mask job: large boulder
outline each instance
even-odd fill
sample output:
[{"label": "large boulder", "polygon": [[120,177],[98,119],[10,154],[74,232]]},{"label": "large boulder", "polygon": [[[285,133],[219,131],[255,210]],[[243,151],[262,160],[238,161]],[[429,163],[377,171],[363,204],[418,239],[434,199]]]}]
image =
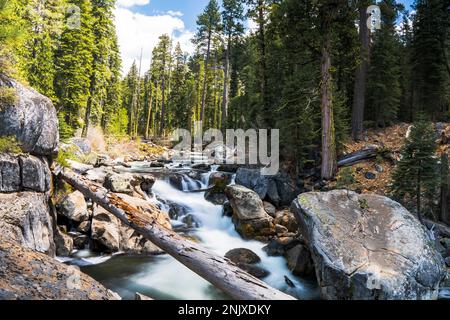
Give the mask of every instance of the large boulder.
[{"label": "large boulder", "polygon": [[17,99],[9,103],[1,105],[0,120],[0,136],[15,136],[21,144],[23,151],[36,155],[52,155],[57,147],[59,138],[58,127],[58,120],[56,111],[50,99],[40,94],[36,91],[19,83],[19,82],[0,74],[0,87],[14,88]]},{"label": "large boulder", "polygon": [[84,195],[80,191],[76,191],[69,194],[64,197],[61,202],[58,206],[58,212],[62,215],[73,221],[78,222],[82,222],[88,220],[90,217]]},{"label": "large boulder", "polygon": [[261,169],[244,168],[240,167],[236,173],[236,184],[244,186],[256,192],[262,200],[266,200],[278,207],[285,206],[289,206],[294,199],[301,191],[294,180],[290,178],[288,174],[284,172],[281,172],[273,176],[265,176],[261,174]]},{"label": "large boulder", "polygon": [[323,297],[327,299],[401,299],[437,299],[439,285],[445,274],[444,263],[441,257],[434,248],[428,232],[415,217],[399,204],[385,197],[374,195],[362,195],[341,190],[324,193],[306,193],[299,196],[293,203],[292,207],[311,252]]},{"label": "large boulder", "polygon": [[19,245],[0,239],[0,275],[0,300],[119,300],[120,298],[117,294],[107,289],[95,280],[84,274],[76,267],[65,265],[43,254],[31,251]]},{"label": "large boulder", "polygon": [[272,236],[276,235],[276,231],[272,216],[271,218],[264,209],[263,202],[255,192],[240,185],[231,185],[226,188],[225,192],[233,210],[233,215],[232,219],[235,225],[236,230],[246,239],[253,239],[263,241],[267,241]]},{"label": "large boulder", "polygon": [[46,192],[50,190],[51,178],[51,174],[46,160],[34,156],[26,155],[22,155],[0,154],[0,192],[16,192],[25,191]]},{"label": "large boulder", "polygon": [[27,248],[53,256],[55,252],[53,236],[52,220],[49,213],[48,196],[42,193],[26,192],[21,193],[10,193],[6,194],[0,193],[0,233],[2,238],[12,241]]},{"label": "large boulder", "polygon": [[239,185],[233,185],[227,187],[225,191],[228,198],[235,214],[239,220],[244,220],[242,221],[259,219],[270,218],[264,209],[263,203],[261,199],[259,198],[257,193],[243,186]]},{"label": "large boulder", "polygon": [[261,175],[261,170],[259,169],[239,168],[236,173],[236,184],[241,185],[252,190],[256,192],[261,199],[265,199],[269,188],[269,177]]}]

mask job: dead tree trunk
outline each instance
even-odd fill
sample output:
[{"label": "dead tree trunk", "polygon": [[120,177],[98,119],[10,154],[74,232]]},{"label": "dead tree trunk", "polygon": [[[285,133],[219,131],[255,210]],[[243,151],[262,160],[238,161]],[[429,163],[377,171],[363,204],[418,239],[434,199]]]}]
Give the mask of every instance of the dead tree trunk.
[{"label": "dead tree trunk", "polygon": [[[210,252],[201,246],[185,239],[174,232],[165,228],[156,222],[151,215],[136,208],[127,203],[114,194],[110,193],[104,188],[78,175],[67,169],[63,169],[57,175],[85,196],[91,199],[150,241],[203,278],[233,298],[239,300],[293,300],[293,297],[275,289],[258,279],[246,273],[229,260]],[[160,210],[154,206],[155,211]]]}]

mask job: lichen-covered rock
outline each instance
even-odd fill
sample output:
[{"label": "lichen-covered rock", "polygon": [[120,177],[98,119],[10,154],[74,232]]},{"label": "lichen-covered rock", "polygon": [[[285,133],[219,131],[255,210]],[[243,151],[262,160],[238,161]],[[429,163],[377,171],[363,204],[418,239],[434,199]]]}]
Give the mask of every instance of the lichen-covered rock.
[{"label": "lichen-covered rock", "polygon": [[62,215],[73,221],[80,222],[88,220],[90,217],[85,199],[83,194],[78,191],[69,194],[63,198],[60,204],[58,204],[58,212]]},{"label": "lichen-covered rock", "polygon": [[16,192],[25,191],[46,192],[50,190],[51,178],[51,172],[45,159],[29,155],[15,155],[2,153],[4,154],[0,154],[0,192]]},{"label": "lichen-covered rock", "polygon": [[235,225],[236,230],[246,239],[255,239],[265,241],[269,240],[270,237],[276,235],[276,232],[272,217],[268,215],[264,208],[263,203],[256,192],[239,185],[232,185],[227,187],[225,191],[233,210],[233,215],[232,219]]},{"label": "lichen-covered rock", "polygon": [[225,191],[228,198],[233,209],[234,213],[238,219],[244,221],[248,220],[263,219],[271,218],[264,209],[263,203],[261,199],[259,198],[257,193],[243,186],[237,185],[233,185],[227,187]]},{"label": "lichen-covered rock", "polygon": [[55,251],[53,237],[52,221],[49,213],[48,196],[42,193],[26,192],[21,193],[10,193],[6,194],[0,193],[0,234],[3,239],[7,239],[25,247],[33,250],[51,255],[54,255]]},{"label": "lichen-covered rock", "polygon": [[28,250],[19,245],[0,239],[0,286],[0,300],[119,300],[120,298],[117,294],[107,289],[95,280],[84,274],[76,267],[65,265],[43,254]]},{"label": "lichen-covered rock", "polygon": [[20,143],[24,151],[36,155],[52,155],[57,147],[59,138],[58,127],[58,121],[56,111],[50,99],[40,94],[34,90],[21,84],[15,80],[0,74],[0,87],[5,87],[14,88],[17,97],[16,101],[10,104],[2,105],[2,109],[0,113],[0,136],[15,136]]},{"label": "lichen-covered rock", "polygon": [[20,156],[19,161],[21,169],[21,182],[23,190],[30,190],[38,192],[46,192],[50,190],[51,178],[51,173],[48,164],[45,159],[40,159],[36,157],[32,156]]},{"label": "lichen-covered rock", "polygon": [[386,197],[374,195],[362,195],[341,190],[324,193],[306,193],[299,196],[293,203],[292,207],[310,249],[315,266],[317,278],[325,299],[398,299],[402,300],[413,299],[437,299],[439,285],[445,274],[444,261],[434,248],[428,232],[415,217],[399,204]]},{"label": "lichen-covered rock", "polygon": [[0,154],[0,192],[18,192],[21,188],[21,173],[19,161],[18,157],[12,155],[6,154]]}]

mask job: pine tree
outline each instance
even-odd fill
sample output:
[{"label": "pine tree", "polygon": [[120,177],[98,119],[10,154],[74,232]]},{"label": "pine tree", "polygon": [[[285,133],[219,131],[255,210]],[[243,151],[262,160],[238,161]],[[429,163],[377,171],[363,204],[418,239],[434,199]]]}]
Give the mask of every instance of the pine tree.
[{"label": "pine tree", "polygon": [[[76,129],[83,126],[83,118],[89,95],[90,82],[92,71],[92,49],[94,45],[94,36],[92,31],[93,18],[91,14],[92,6],[91,2],[87,0],[76,0],[71,2],[80,9],[80,21],[73,24],[66,24],[60,40],[60,45],[56,54],[56,70],[55,85],[56,95],[58,99],[57,103],[60,108],[62,107],[69,125]],[[66,18],[78,18],[69,12]]]},{"label": "pine tree", "polygon": [[114,85],[111,81],[111,77],[114,77],[113,73],[118,71],[110,69],[110,56],[115,54],[114,49],[116,49],[115,30],[112,11],[114,7],[115,1],[111,0],[92,0],[92,13],[93,47],[91,48],[92,62],[89,89],[89,96],[85,113],[82,136],[86,137],[92,119],[96,125],[101,123],[108,94],[108,87]]},{"label": "pine tree", "polygon": [[204,66],[205,68],[204,73],[203,86],[201,98],[200,117],[200,121],[203,121],[205,118],[205,103],[207,91],[207,81],[210,61],[211,49],[212,41],[214,36],[217,36],[217,32],[219,32],[221,28],[220,21],[221,19],[218,4],[216,0],[210,0],[204,11],[198,18],[197,22],[198,30],[193,42],[197,45],[202,48],[206,48]]},{"label": "pine tree", "polygon": [[67,5],[66,1],[56,0],[33,0],[29,2],[26,18],[29,28],[27,40],[22,50],[21,65],[24,75],[31,86],[54,101],[58,101],[55,95],[54,84],[56,70],[54,62],[55,56],[55,51],[59,44],[58,40],[64,28],[64,14]]},{"label": "pine tree", "polygon": [[437,148],[435,132],[431,123],[426,121],[424,117],[419,115],[418,120],[412,128],[410,135],[407,139],[401,151],[401,159],[398,163],[392,177],[393,183],[391,188],[394,198],[400,201],[409,208],[416,210],[419,218],[422,221],[423,214],[433,212],[434,206],[434,202],[438,194],[437,190],[440,182],[439,178],[438,161],[436,157],[436,152]]},{"label": "pine tree", "polygon": [[5,73],[9,74],[13,73],[13,66],[17,60],[17,48],[21,47],[26,36],[26,32],[24,30],[26,23],[22,16],[24,9],[23,5],[17,0],[0,0],[0,73]]},{"label": "pine tree", "polygon": [[242,22],[244,18],[244,10],[242,1],[238,0],[224,0],[223,3],[222,19],[223,23],[223,29],[226,39],[226,43],[224,65],[224,79],[223,86],[222,109],[222,129],[226,128],[228,117],[229,96],[230,74],[230,57],[232,53],[233,42],[244,33],[244,28]]},{"label": "pine tree", "polygon": [[446,1],[438,0],[416,0],[415,5],[416,12],[413,23],[413,51],[412,55],[413,67],[413,82],[414,106],[415,110],[425,112],[435,120],[442,118],[445,113],[449,111],[449,91],[450,71],[448,53],[447,54],[449,41],[448,37],[450,12]]},{"label": "pine tree", "polygon": [[368,84],[368,104],[372,119],[375,120],[377,126],[382,128],[393,123],[397,118],[400,102],[400,96],[401,92],[400,83],[400,44],[398,36],[396,32],[396,24],[398,13],[401,8],[397,4],[395,0],[384,0],[379,3],[382,15],[381,29],[376,31],[373,38],[373,43],[371,51],[371,61]]}]

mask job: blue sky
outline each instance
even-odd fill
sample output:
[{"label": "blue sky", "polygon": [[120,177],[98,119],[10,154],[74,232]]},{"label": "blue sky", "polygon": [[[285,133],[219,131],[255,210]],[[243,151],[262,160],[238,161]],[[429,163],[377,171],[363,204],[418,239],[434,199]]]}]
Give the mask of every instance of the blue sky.
[{"label": "blue sky", "polygon": [[[116,13],[116,25],[122,54],[123,66],[123,71],[127,72],[133,62],[139,60],[142,49],[142,69],[144,73],[150,65],[151,52],[158,41],[158,37],[162,34],[166,33],[172,36],[174,42],[180,42],[183,49],[188,52],[193,52],[194,48],[190,41],[196,30],[196,23],[197,17],[203,10],[210,0],[117,0]],[[397,0],[404,4],[407,9],[412,10],[410,6],[415,0]]]}]

